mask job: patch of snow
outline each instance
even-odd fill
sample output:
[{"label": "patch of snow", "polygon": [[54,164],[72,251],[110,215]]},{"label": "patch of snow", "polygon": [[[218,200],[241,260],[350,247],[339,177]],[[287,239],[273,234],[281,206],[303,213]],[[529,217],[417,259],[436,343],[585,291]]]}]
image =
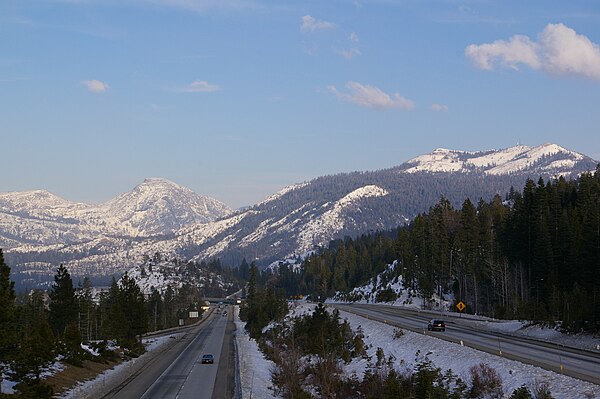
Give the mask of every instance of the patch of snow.
[{"label": "patch of snow", "polygon": [[95,350],[88,345],[82,343],[81,346],[82,349],[88,353],[95,357],[100,356],[100,354]]},{"label": "patch of snow", "polygon": [[428,172],[456,172],[462,170],[464,166],[463,162],[458,159],[458,156],[467,153],[463,151],[461,151],[442,149],[437,149],[430,153],[422,155],[405,162],[408,164],[413,164],[416,165],[406,170],[407,173],[414,173],[423,171]]},{"label": "patch of snow", "polygon": [[268,229],[273,227],[271,223],[273,219],[266,219],[260,223],[258,227],[254,231],[243,238],[238,245],[241,247],[246,247],[252,243],[256,242],[260,240],[265,237],[268,233]]},{"label": "patch of snow", "polygon": [[18,383],[7,379],[10,377],[9,376],[3,373],[1,376],[0,381],[1,379],[0,392],[1,392],[5,394],[14,394],[14,386]]}]

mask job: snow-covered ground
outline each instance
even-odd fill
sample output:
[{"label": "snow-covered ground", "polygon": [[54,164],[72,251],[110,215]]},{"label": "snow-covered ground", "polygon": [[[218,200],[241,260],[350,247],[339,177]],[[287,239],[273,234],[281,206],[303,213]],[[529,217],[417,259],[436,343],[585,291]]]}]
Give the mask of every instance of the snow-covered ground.
[{"label": "snow-covered ground", "polygon": [[[470,381],[469,368],[484,362],[494,368],[502,378],[505,397],[509,396],[516,389],[524,385],[533,389],[538,383],[546,383],[555,399],[600,398],[600,386],[589,383],[548,371],[537,367],[506,359],[436,338],[407,331],[398,339],[393,339],[395,327],[341,311],[342,318],[347,319],[355,331],[360,325],[365,335],[365,342],[369,347],[368,354],[375,359],[375,352],[379,346],[384,350],[386,357],[393,356],[395,360],[394,364],[401,370],[413,370],[416,365],[426,359],[444,371],[450,369],[466,382]],[[270,373],[273,363],[265,359],[258,349],[256,343],[243,334],[243,324],[237,319],[238,335],[238,344],[240,355],[242,384],[244,388],[243,398],[250,398],[248,387],[253,386],[254,397],[273,398],[273,393],[267,388],[272,385],[270,378]],[[368,361],[360,358],[345,366],[345,373],[349,376],[353,374],[362,377],[368,365]],[[296,315],[310,312],[315,305],[300,302],[293,311]]]},{"label": "snow-covered ground", "polygon": [[6,374],[2,374],[0,380],[1,380],[0,389],[1,387],[0,392],[7,394],[12,394],[14,393],[14,389],[13,389],[16,384],[17,383],[6,379],[8,377]]},{"label": "snow-covered ground", "polygon": [[[348,320],[354,330],[361,325],[365,335],[365,343],[370,346],[369,355],[375,357],[376,348],[381,346],[387,357],[391,355],[396,359],[395,364],[402,364],[404,368],[413,370],[416,365],[427,358],[436,366],[444,370],[450,369],[465,381],[470,381],[469,371],[470,367],[482,363],[486,363],[497,371],[502,378],[504,391],[507,398],[516,389],[524,385],[533,388],[538,383],[547,383],[553,397],[557,399],[590,398],[600,398],[600,386],[548,371],[544,369],[499,357],[433,337],[404,330],[404,335],[397,339],[393,339],[395,327],[373,321],[345,312],[341,312],[342,317]],[[367,360],[359,359],[352,362],[347,368],[348,374],[354,372],[360,377],[367,365]]]},{"label": "snow-covered ground", "polygon": [[236,327],[236,332],[235,337],[236,341],[239,366],[242,399],[253,398],[269,399],[274,398],[278,398],[270,388],[273,386],[271,379],[271,371],[274,366],[274,362],[267,360],[258,347],[256,340],[249,338],[244,328],[244,324],[239,318],[239,307],[235,306],[234,316]]}]

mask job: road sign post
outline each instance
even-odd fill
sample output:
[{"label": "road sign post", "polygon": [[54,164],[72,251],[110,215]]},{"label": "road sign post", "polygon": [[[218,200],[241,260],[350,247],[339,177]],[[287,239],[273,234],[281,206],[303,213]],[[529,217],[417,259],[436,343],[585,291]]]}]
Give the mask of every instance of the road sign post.
[{"label": "road sign post", "polygon": [[460,317],[462,317],[462,312],[466,307],[466,305],[461,301],[459,301],[456,305],[456,307],[459,311]]}]

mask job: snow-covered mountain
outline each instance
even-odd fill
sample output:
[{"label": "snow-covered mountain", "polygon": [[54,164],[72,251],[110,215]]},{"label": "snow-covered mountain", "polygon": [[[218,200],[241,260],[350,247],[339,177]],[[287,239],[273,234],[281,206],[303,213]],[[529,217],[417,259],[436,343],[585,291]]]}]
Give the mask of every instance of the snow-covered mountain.
[{"label": "snow-covered mountain", "polygon": [[488,200],[496,194],[504,195],[513,187],[519,191],[528,179],[551,178],[560,174],[571,177],[596,168],[597,161],[550,143],[536,147],[519,146],[497,151],[475,152],[437,150],[390,169],[368,172],[355,172],[322,177],[285,188],[253,206],[233,212],[217,201],[198,196],[189,190],[162,179],[149,179],[130,192],[97,207],[69,202],[45,192],[16,193],[0,194],[0,246],[5,249],[7,259],[34,284],[62,261],[74,274],[108,275],[125,271],[141,263],[144,258],[157,252],[169,257],[198,260],[220,257],[224,264],[236,266],[244,258],[257,261],[264,266],[282,259],[298,258],[336,238],[353,237],[370,231],[392,229],[407,222],[436,203],[443,196],[459,207],[467,196],[476,202],[481,198]]},{"label": "snow-covered mountain", "polygon": [[210,197],[198,195],[188,188],[176,184],[168,180],[159,178],[151,178],[146,180],[131,191],[123,194],[114,199],[107,202],[99,208],[100,213],[108,220],[112,221],[115,230],[121,229],[126,231],[130,236],[146,236],[170,234],[191,225],[210,222],[231,212],[231,209],[224,204]]},{"label": "snow-covered mountain", "polygon": [[463,173],[476,172],[488,175],[503,175],[528,172],[546,175],[570,175],[575,170],[578,163],[589,164],[592,159],[576,152],[568,150],[558,145],[548,143],[533,147],[520,145],[500,150],[481,152],[472,152],[443,149],[437,149],[430,153],[419,156],[405,163],[405,172],[411,173],[422,172]]},{"label": "snow-covered mountain", "polygon": [[191,190],[164,179],[147,179],[131,191],[98,206],[68,201],[43,190],[24,192],[0,193],[0,247],[7,251],[14,250],[21,253],[55,246],[62,248],[69,246],[87,245],[96,241],[114,238],[140,238],[171,235],[182,228],[196,224],[210,222],[231,212],[227,206],[212,198],[198,195]]}]

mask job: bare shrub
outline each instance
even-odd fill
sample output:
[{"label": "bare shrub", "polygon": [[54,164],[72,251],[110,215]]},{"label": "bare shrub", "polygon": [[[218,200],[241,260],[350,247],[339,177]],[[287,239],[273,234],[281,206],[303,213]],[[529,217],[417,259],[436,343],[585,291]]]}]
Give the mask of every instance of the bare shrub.
[{"label": "bare shrub", "polygon": [[338,361],[333,355],[329,354],[323,358],[319,358],[312,371],[314,384],[317,390],[322,398],[338,398],[339,391],[342,386],[341,371]]},{"label": "bare shrub", "polygon": [[276,393],[286,398],[291,397],[296,398],[311,397],[303,390],[304,381],[305,377],[304,372],[304,368],[301,362],[301,356],[297,348],[292,348],[283,355],[279,357],[277,364],[271,371],[271,377],[276,389],[275,388]]},{"label": "bare shrub", "polygon": [[469,394],[469,398],[480,398],[485,396],[491,398],[501,398],[503,395],[502,380],[496,370],[483,363],[477,365],[470,368],[471,382],[471,388]]},{"label": "bare shrub", "polygon": [[401,338],[405,334],[403,330],[399,328],[395,328],[393,334],[393,339],[395,340]]},{"label": "bare shrub", "polygon": [[553,399],[553,397],[550,392],[548,385],[546,382],[542,382],[536,381],[535,385],[533,389],[534,397],[536,399]]}]

